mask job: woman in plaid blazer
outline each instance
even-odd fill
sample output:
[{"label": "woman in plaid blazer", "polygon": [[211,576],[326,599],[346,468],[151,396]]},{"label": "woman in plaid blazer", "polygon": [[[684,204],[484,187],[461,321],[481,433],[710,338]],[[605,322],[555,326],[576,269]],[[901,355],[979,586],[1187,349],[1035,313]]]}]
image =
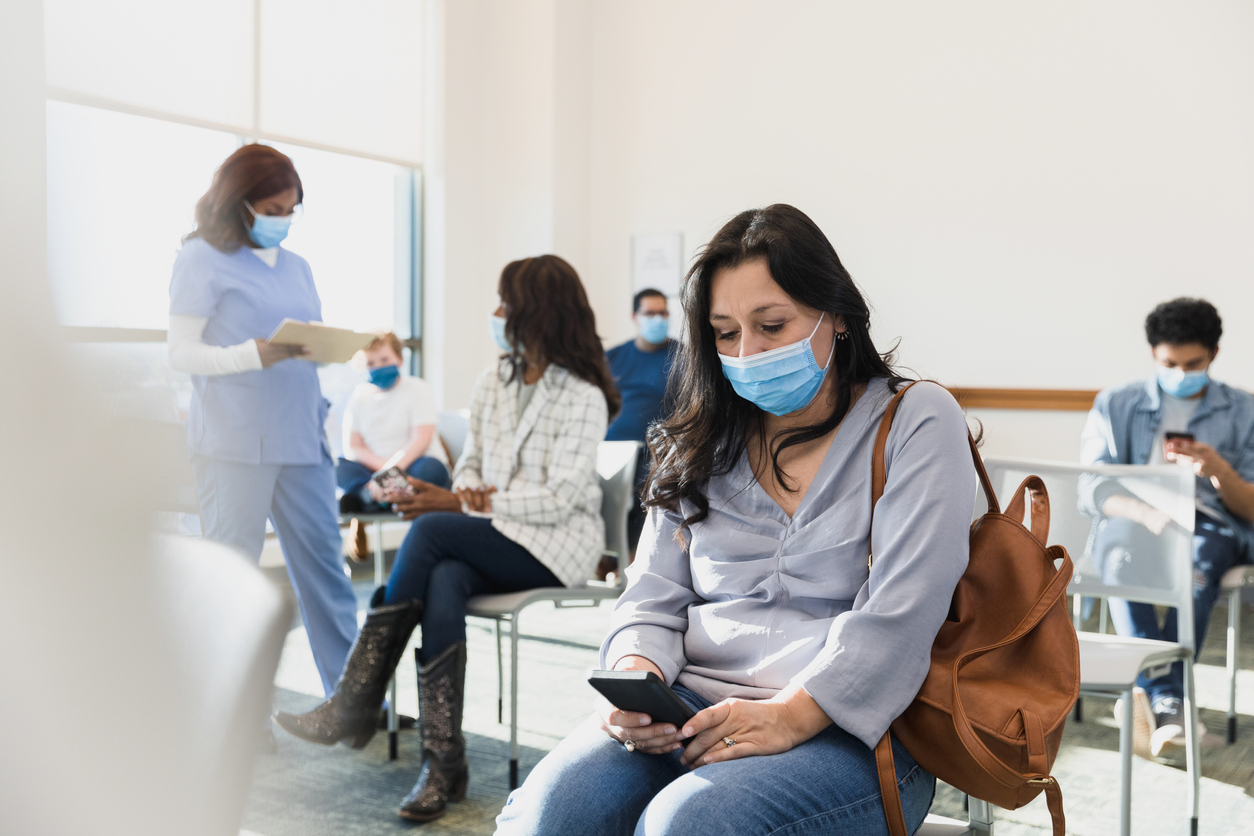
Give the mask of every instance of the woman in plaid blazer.
[{"label": "woman in plaid blazer", "polygon": [[461,727],[466,657],[465,604],[473,595],[579,583],[590,576],[602,551],[601,493],[596,468],[596,449],[620,403],[582,284],[573,268],[561,258],[548,255],[511,262],[502,273],[498,290],[502,302],[489,320],[493,338],[505,354],[479,376],[472,398],[469,441],[455,471],[452,491],[410,478],[412,495],[393,497],[398,513],[415,521],[400,548],[387,585],[377,590],[336,692],[315,710],[298,716],[281,713],[276,718],[285,729],[305,739],[329,745],[346,739],[359,749],[373,736],[385,686],[416,624],[423,625],[418,675],[424,755],[419,781],[402,803],[401,817],[425,822],[443,816],[447,801],[464,798],[468,778]]}]

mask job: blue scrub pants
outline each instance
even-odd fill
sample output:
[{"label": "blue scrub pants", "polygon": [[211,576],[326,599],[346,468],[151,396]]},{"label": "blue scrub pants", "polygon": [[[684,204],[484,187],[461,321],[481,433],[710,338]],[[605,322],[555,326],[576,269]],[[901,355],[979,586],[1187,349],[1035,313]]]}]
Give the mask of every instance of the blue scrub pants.
[{"label": "blue scrub pants", "polygon": [[[596,716],[585,722],[539,762],[521,787],[512,793],[497,820],[496,836],[540,836],[544,834],[618,836],[719,836],[745,834],[877,836],[888,832],[874,754],[866,745],[834,724],[788,752],[767,756],[753,756],[689,769],[680,764],[681,749],[661,756],[629,751],[599,728]],[[895,770],[907,828],[911,832],[918,828],[931,805],[936,781],[893,739]],[[674,692],[697,711],[711,703],[678,684]]]},{"label": "blue scrub pants", "polygon": [[345,574],[335,489],[335,469],[329,460],[319,465],[258,465],[229,462],[194,456],[193,469],[198,489],[205,538],[230,546],[258,561],[264,542],[266,518],[270,519],[278,536],[325,693],[331,695],[341,674],[357,632],[356,600],[350,580]]}]

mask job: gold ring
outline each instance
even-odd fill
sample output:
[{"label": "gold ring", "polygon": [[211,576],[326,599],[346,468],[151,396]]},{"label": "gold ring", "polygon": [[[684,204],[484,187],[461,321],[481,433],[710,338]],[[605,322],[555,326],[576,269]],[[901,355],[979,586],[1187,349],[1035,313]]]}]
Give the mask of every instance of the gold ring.
[{"label": "gold ring", "polygon": [[724,737],[723,742],[729,747],[736,745],[737,741],[730,737]]},{"label": "gold ring", "polygon": [[636,748],[635,742],[629,739],[624,742],[625,749],[629,752],[634,752]]}]

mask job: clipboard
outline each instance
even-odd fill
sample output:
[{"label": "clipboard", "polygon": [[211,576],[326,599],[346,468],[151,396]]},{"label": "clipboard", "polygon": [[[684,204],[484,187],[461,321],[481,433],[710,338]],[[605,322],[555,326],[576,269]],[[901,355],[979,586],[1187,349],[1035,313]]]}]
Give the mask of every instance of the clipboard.
[{"label": "clipboard", "polygon": [[267,340],[273,344],[306,345],[312,352],[299,358],[319,363],[344,363],[351,359],[355,353],[369,344],[378,335],[331,327],[317,322],[303,322],[285,318]]}]

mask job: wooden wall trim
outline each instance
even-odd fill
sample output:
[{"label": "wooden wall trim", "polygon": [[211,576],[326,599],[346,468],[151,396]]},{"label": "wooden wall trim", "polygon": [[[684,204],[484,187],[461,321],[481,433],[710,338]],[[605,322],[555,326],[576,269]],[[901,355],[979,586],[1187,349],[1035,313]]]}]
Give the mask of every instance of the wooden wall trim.
[{"label": "wooden wall trim", "polygon": [[947,387],[963,408],[1030,410],[1085,411],[1090,410],[1098,390],[1067,390]]}]

